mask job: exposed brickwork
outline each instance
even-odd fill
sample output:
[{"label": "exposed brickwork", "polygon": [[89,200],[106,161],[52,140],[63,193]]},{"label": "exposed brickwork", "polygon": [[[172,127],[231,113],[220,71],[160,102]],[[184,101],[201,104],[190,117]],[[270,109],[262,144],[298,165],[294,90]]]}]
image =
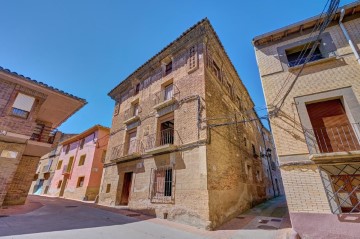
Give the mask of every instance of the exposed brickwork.
[{"label": "exposed brickwork", "polygon": [[40,157],[32,157],[23,155],[17,167],[16,172],[11,182],[8,187],[7,193],[3,203],[3,205],[13,205],[24,204],[30,187],[34,176],[34,174],[28,172],[35,172],[39,162]]},{"label": "exposed brickwork", "polygon": [[[262,127],[259,122],[228,126],[209,129],[210,124],[220,123],[225,121],[212,120],[209,118],[230,115],[226,121],[233,121],[235,111],[240,112],[239,103],[236,97],[230,97],[223,84],[215,79],[206,60],[211,56],[221,68],[221,74],[226,74],[234,94],[243,99],[242,104],[248,112],[238,116],[240,120],[258,117],[252,112],[253,103],[217,39],[210,25],[205,21],[180,38],[170,47],[163,51],[146,65],[151,65],[151,69],[146,66],[144,70],[124,81],[109,94],[117,101],[115,107],[110,139],[99,200],[99,204],[114,206],[119,205],[123,196],[124,178],[125,173],[133,172],[129,202],[129,207],[162,218],[166,214],[168,219],[210,229],[218,226],[238,213],[267,198],[268,177],[261,158],[254,158],[252,151],[252,143],[260,156],[260,145],[264,148],[260,132],[256,126]],[[140,145],[145,145],[150,136],[155,135],[160,130],[159,126],[161,110],[154,108],[156,94],[170,81],[176,86],[175,91],[176,107],[173,111],[174,119],[174,147],[159,153],[149,153],[139,150],[140,155],[131,157],[114,157],[113,150],[126,142],[129,131],[124,123],[125,115],[133,102],[138,102],[141,108],[136,138]],[[173,182],[174,200],[168,203],[153,203],[150,199],[150,190],[151,172],[159,167],[174,166],[175,182]],[[162,60],[167,62],[172,59],[173,69],[169,75],[164,74],[165,64],[161,65]],[[139,94],[133,94],[134,90],[139,83],[140,89]],[[246,164],[253,168],[246,173]],[[247,138],[247,146],[245,149],[243,138]]]},{"label": "exposed brickwork", "polygon": [[[326,58],[317,62],[308,63],[286,99],[277,117],[271,118],[271,124],[280,161],[283,166],[281,171],[283,178],[287,200],[290,212],[294,214],[301,213],[320,213],[331,214],[329,203],[319,172],[318,166],[313,162],[305,140],[304,129],[311,130],[312,128],[305,104],[338,98],[342,100],[347,115],[351,123],[356,123],[360,121],[360,107],[358,101],[360,97],[360,67],[342,31],[337,22],[333,22],[324,32],[320,48],[325,49],[330,46],[334,49],[330,52],[322,52]],[[276,96],[288,77],[293,81],[298,70],[288,68],[286,56],[281,49],[291,46],[301,45],[301,42],[306,42],[309,38],[309,32],[293,34],[265,45],[255,45],[255,51],[267,104],[270,106],[277,103],[283,96],[290,84],[286,85],[285,90],[281,93],[279,98],[275,101]],[[344,25],[355,44],[360,48],[360,16],[358,12],[357,14],[344,18]],[[334,226],[340,231],[346,228],[346,223],[340,222]],[[301,231],[302,226],[300,221],[295,221],[300,224],[293,225]],[[331,162],[316,162],[320,164],[325,163],[331,166]],[[345,164],[348,160],[344,158],[340,161]],[[335,53],[336,57],[327,57]],[[337,216],[333,215],[334,219],[338,221]],[[327,219],[332,217],[328,214]]]}]

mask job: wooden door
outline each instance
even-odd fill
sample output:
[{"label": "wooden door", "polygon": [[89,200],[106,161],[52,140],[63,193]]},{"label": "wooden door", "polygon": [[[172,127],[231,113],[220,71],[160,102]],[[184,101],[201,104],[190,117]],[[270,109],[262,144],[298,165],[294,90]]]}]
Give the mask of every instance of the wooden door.
[{"label": "wooden door", "polygon": [[309,104],[306,106],[313,129],[313,136],[316,140],[319,151],[322,153],[349,151],[360,149],[359,143],[353,130],[352,126],[349,121],[344,108],[340,99],[336,99],[327,101]]},{"label": "wooden door", "polygon": [[131,189],[132,181],[132,177],[133,173],[132,172],[128,172],[124,174],[124,179],[122,191],[120,203],[120,205],[128,205]]}]

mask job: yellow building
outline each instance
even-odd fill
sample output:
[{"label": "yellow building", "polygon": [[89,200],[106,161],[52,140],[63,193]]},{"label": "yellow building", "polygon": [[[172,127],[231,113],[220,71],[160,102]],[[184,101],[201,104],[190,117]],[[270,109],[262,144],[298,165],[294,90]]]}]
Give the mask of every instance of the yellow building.
[{"label": "yellow building", "polygon": [[[343,7],[342,11],[338,10],[333,20],[316,42],[318,31],[313,32],[314,27],[322,20],[319,16],[313,17],[268,33],[255,37],[253,42],[266,101],[269,108],[269,113],[274,113],[270,119],[280,164],[292,223],[295,230],[305,238],[358,238],[360,234],[360,226],[352,220],[359,221],[358,214],[360,210],[360,129],[359,125],[360,119],[360,62],[359,58],[360,36],[360,3],[356,2]],[[293,87],[291,86],[313,46],[314,52]]]}]

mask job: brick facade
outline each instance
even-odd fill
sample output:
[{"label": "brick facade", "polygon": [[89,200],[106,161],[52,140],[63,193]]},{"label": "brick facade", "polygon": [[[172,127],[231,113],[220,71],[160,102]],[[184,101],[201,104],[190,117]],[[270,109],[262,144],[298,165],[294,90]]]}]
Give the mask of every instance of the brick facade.
[{"label": "brick facade", "polygon": [[[358,101],[360,96],[360,67],[338,23],[338,11],[336,20],[331,23],[321,37],[320,49],[324,58],[307,64],[285,101],[283,106],[278,114],[270,118],[272,129],[281,166],[287,200],[294,228],[304,237],[314,238],[314,231],[308,231],[304,225],[304,221],[324,227],[311,219],[319,220],[320,216],[325,214],[323,224],[331,217],[337,218],[332,213],[329,193],[323,187],[327,185],[324,180],[331,180],[331,175],[323,179],[319,170],[323,164],[338,167],[342,165],[356,166],[354,159],[350,160],[345,157],[334,164],[334,155],[330,154],[327,160],[313,160],[317,157],[309,148],[309,139],[305,137],[304,132],[314,132],[305,106],[311,103],[336,99],[340,99],[351,124],[357,124],[360,119],[360,106]],[[300,67],[289,67],[286,55],[286,50],[306,43],[312,40],[316,34],[310,35],[314,19],[310,19],[294,25],[254,38],[255,51],[264,92],[269,111],[273,110],[273,106],[283,97],[290,84],[286,84],[286,78],[292,83]],[[359,3],[345,5],[346,15],[343,23],[355,45],[360,48],[360,22]],[[358,230],[347,230],[353,226],[345,221],[336,223],[337,232],[321,232],[328,238],[339,238],[334,236],[353,236]],[[303,29],[299,32],[296,27],[307,25],[308,29]],[[284,84],[285,90],[276,97]],[[308,215],[309,214],[318,214],[318,216]],[[324,156],[321,152],[319,156]]]},{"label": "brick facade", "polygon": [[[269,180],[261,158],[260,145],[265,149],[261,135],[261,124],[252,110],[253,104],[248,93],[243,85],[208,20],[203,20],[186,32],[174,42],[151,59],[115,88],[108,94],[116,101],[99,200],[100,204],[114,206],[122,204],[128,185],[126,175],[132,174],[128,203],[130,209],[141,211],[160,217],[209,229],[215,228],[253,205],[266,199]],[[153,191],[154,172],[165,167],[172,169],[172,193],[166,197],[166,202],[154,202]],[[161,123],[166,119],[173,120],[173,142],[165,145],[160,144],[148,149],[152,137],[161,137]],[[157,96],[169,83],[173,84],[173,97],[163,108],[157,101]],[[128,143],[130,135],[136,128],[136,140],[138,147],[135,153],[119,156],[119,149],[123,149]],[[217,124],[234,120],[235,112],[239,120],[256,119],[252,122],[220,127]],[[138,104],[141,109],[130,124],[126,113],[134,104]],[[210,60],[221,66],[216,76],[210,65]],[[171,73],[166,73],[169,62],[173,63]],[[215,119],[224,115],[226,119],[220,120]],[[253,154],[252,144],[256,152],[257,156]],[[247,147],[243,145],[246,137]],[[231,86],[225,85],[225,80]],[[254,170],[247,170],[250,166]]]},{"label": "brick facade", "polygon": [[[67,94],[56,89],[0,67],[0,170],[0,206],[23,204],[25,200],[34,177],[35,172],[39,162],[40,156],[50,151],[59,139],[60,135],[53,128],[58,126],[75,111],[83,106],[87,101]],[[29,109],[25,110],[14,107],[14,104],[19,95],[23,95],[30,99],[34,100]],[[51,108],[51,104],[44,104],[48,101],[55,102],[62,101],[62,107]],[[31,103],[22,101],[20,104],[24,107]]]}]

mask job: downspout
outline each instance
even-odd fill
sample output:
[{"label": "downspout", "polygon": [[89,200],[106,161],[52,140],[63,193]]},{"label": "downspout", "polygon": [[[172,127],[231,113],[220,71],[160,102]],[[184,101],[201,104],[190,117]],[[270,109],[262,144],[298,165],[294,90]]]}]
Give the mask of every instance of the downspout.
[{"label": "downspout", "polygon": [[360,59],[359,54],[356,49],[355,45],[354,45],[352,40],[351,39],[345,27],[342,22],[343,19],[345,14],[345,10],[343,9],[341,9],[340,17],[339,21],[339,25],[343,33],[351,48],[353,52],[358,63],[360,64]]}]

